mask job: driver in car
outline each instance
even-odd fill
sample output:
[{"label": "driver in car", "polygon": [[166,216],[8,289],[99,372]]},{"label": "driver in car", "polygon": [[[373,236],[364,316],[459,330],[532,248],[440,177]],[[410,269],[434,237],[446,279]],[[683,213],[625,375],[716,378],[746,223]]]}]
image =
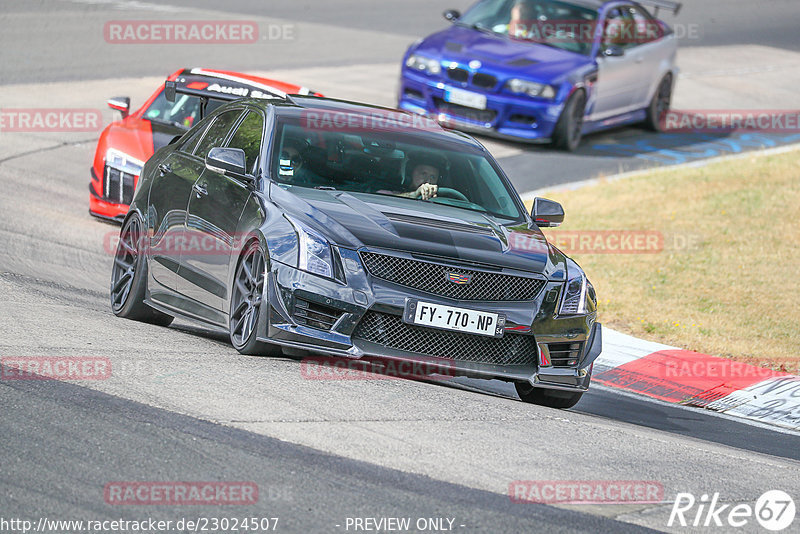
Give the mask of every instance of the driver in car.
[{"label": "driver in car", "polygon": [[443,157],[429,153],[418,153],[409,155],[406,165],[406,176],[403,182],[410,189],[406,192],[396,194],[400,196],[411,198],[419,198],[426,200],[437,196],[438,190],[438,182],[444,169],[446,169],[446,162]]},{"label": "driver in car", "polygon": [[298,184],[317,184],[322,183],[322,178],[308,168],[304,157],[308,147],[308,142],[300,138],[287,137],[283,143],[283,149],[281,152],[280,174],[282,179],[288,182]]}]

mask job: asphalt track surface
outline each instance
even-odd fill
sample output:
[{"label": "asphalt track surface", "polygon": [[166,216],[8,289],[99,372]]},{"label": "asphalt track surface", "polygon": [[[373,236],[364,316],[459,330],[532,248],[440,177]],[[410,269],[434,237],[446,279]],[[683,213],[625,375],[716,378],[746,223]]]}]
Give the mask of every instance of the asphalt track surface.
[{"label": "asphalt track surface", "polygon": [[[240,509],[195,507],[114,507],[103,502],[103,486],[111,481],[250,480],[259,484],[261,499],[245,515],[281,517],[280,531],[342,531],[346,517],[455,517],[456,530],[473,532],[670,530],[665,523],[676,492],[720,493],[723,502],[754,502],[765,490],[780,489],[800,497],[800,440],[796,434],[771,430],[692,409],[678,408],[596,387],[572,410],[560,411],[520,403],[503,389],[400,380],[308,381],[296,360],[240,357],[220,334],[179,322],[167,329],[116,319],[106,303],[112,257],[104,245],[117,229],[87,216],[86,175],[94,148],[93,134],[58,136],[1,133],[0,142],[0,356],[104,356],[113,362],[111,380],[76,383],[0,380],[0,516],[32,519],[179,518],[189,516],[240,517]],[[71,2],[0,2],[0,84],[58,84],[118,77],[161,76],[179,66],[203,63],[247,70],[306,67],[390,62],[414,38],[443,26],[438,14],[452,3],[412,1],[376,4],[313,2],[276,2],[269,7],[274,20],[310,22],[297,28],[316,32],[254,61],[252,50],[175,48],[175,57],[139,50],[117,49],[97,41],[97,26],[116,18],[202,18],[219,9],[213,2],[170,2],[178,11],[145,3],[87,0]],[[797,2],[775,2],[758,10],[749,2],[688,2],[683,17],[696,16],[705,22],[704,47],[752,41],[796,52]],[[511,503],[505,492],[513,480],[657,480],[665,486],[664,502],[643,506],[622,505],[561,507]],[[538,165],[541,157],[557,167],[577,169],[568,179],[587,178],[586,156],[563,156],[539,148],[504,159],[502,165]],[[231,18],[265,12],[264,2],[226,2]],[[633,127],[609,134],[614,143],[640,133]],[[37,99],[29,107],[49,105]]]}]

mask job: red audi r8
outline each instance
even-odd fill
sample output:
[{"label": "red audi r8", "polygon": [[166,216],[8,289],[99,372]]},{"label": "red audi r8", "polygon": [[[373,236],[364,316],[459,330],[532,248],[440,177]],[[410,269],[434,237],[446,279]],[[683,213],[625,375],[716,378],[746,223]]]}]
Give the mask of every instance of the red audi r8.
[{"label": "red audi r8", "polygon": [[130,114],[130,97],[116,97],[107,101],[109,107],[122,113],[122,119],[111,123],[100,135],[91,169],[89,213],[103,219],[121,221],[128,210],[144,162],[157,150],[184,133],[204,116],[226,102],[240,98],[284,99],[287,94],[323,96],[302,86],[240,73],[197,68],[176,70],[167,80],[175,83],[180,92],[174,102],[167,100],[163,85],[136,111]]}]

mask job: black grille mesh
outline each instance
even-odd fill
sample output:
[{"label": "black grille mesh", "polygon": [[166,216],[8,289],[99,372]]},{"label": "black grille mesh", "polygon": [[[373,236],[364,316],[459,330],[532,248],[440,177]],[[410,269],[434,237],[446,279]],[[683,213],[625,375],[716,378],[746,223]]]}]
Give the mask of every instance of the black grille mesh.
[{"label": "black grille mesh", "polygon": [[537,361],[537,348],[534,337],[529,335],[507,334],[501,338],[494,338],[471,334],[453,332],[405,324],[399,316],[370,311],[361,319],[352,337],[369,341],[391,348],[416,353],[423,355],[467,362],[503,365],[534,365]]},{"label": "black grille mesh", "polygon": [[489,123],[495,120],[498,111],[492,109],[480,110],[456,104],[449,103],[438,97],[434,97],[434,103],[439,111],[458,117],[477,122],[484,123]]},{"label": "black grille mesh", "polygon": [[577,365],[579,359],[582,346],[582,343],[551,343],[547,345],[551,363],[553,367],[573,367]]},{"label": "black grille mesh", "polygon": [[109,166],[105,166],[104,171],[104,185],[103,198],[114,203],[131,204],[133,197],[135,176],[131,174],[123,172],[115,168]]},{"label": "black grille mesh", "polygon": [[473,76],[472,84],[476,86],[481,88],[490,89],[494,88],[497,84],[497,78],[491,75],[483,73],[475,73]]},{"label": "black grille mesh", "polygon": [[[545,285],[545,281],[533,278],[459,268],[449,267],[444,265],[377,253],[365,252],[360,255],[367,270],[372,276],[418,290],[449,298],[468,301],[518,301],[533,300]],[[472,280],[467,284],[461,285],[451,282],[447,277],[448,273],[470,275]]]}]

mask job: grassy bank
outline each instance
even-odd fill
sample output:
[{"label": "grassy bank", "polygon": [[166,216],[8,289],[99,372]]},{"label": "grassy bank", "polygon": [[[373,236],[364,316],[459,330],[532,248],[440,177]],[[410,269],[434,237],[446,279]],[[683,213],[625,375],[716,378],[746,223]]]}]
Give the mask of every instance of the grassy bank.
[{"label": "grassy bank", "polygon": [[[752,157],[713,164],[702,168],[661,171],[571,191],[541,195],[562,202],[567,216],[561,228],[545,232],[562,243],[576,243],[574,236],[589,235],[590,239],[568,253],[584,267],[600,298],[600,320],[607,326],[639,337],[705,353],[718,355],[796,373],[800,372],[800,160],[800,150],[783,154]],[[659,245],[655,250],[641,241],[636,253],[596,253],[617,242],[597,230],[646,231],[645,236],[658,236]]]}]

